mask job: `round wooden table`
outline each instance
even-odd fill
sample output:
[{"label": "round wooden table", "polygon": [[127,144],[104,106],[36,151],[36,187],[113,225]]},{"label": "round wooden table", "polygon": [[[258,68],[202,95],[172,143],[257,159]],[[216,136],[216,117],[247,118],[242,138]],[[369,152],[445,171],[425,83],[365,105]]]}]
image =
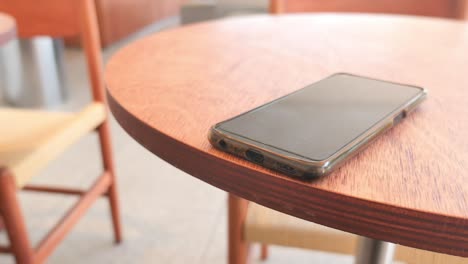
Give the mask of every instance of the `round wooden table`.
[{"label": "round wooden table", "polygon": [[15,20],[10,16],[3,13],[0,13],[0,46],[1,46],[6,43],[12,39],[16,37],[16,27]]},{"label": "round wooden table", "polygon": [[[120,51],[110,60],[105,73],[111,110],[122,127],[143,146],[176,167],[214,186],[234,195],[303,219],[370,238],[453,255],[468,257],[468,23],[454,21],[402,16],[340,15],[255,16],[229,19],[183,27],[156,34],[135,42]],[[303,87],[336,72],[347,72],[386,80],[423,86],[429,90],[428,100],[405,120],[331,175],[312,182],[304,182],[287,177],[216,150],[208,143],[207,134],[212,125]]]}]

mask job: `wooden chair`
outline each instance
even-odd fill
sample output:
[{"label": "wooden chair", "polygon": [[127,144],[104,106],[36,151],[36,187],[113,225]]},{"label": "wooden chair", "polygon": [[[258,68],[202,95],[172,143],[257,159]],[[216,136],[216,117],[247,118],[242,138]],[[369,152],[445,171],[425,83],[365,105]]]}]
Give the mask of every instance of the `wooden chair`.
[{"label": "wooden chair", "polygon": [[[354,254],[356,250],[357,236],[352,234],[332,229],[277,212],[242,199],[234,195],[230,194],[228,198],[229,251],[228,258],[230,264],[245,264],[248,258],[249,244],[256,243],[261,243],[261,259],[266,259],[268,255],[268,244],[309,249],[344,254]],[[384,0],[380,1],[368,0],[270,0],[270,12],[274,14],[302,12],[356,12],[379,13],[393,13],[442,17],[460,19],[465,19],[468,8],[467,1],[463,0],[433,0],[425,1],[423,5],[419,0]],[[395,259],[404,262],[412,264],[441,264],[445,263],[468,264],[468,259],[430,252],[402,246],[398,246],[396,252]]]},{"label": "wooden chair", "polygon": [[[104,196],[109,200],[116,244],[121,241],[121,232],[117,192],[106,107],[106,100],[102,75],[103,70],[95,8],[92,0],[44,0],[39,2],[31,0],[0,0],[0,12],[10,13],[17,21],[19,36],[25,38],[41,35],[61,37],[80,35],[82,40],[87,60],[92,89],[93,102],[77,113],[66,113],[0,108],[0,185],[0,219],[8,235],[10,246],[0,246],[0,253],[12,253],[18,263],[42,263],[88,209],[99,197]],[[96,130],[99,135],[103,166],[103,172],[89,189],[85,190],[28,185],[30,178],[69,147],[82,137]],[[24,218],[17,197],[18,190],[36,191],[80,196],[79,200],[37,246],[33,248],[29,241]]]},{"label": "wooden chair", "polygon": [[302,12],[351,12],[374,13],[400,14],[426,16],[460,19],[466,19],[466,16],[468,7],[465,0],[426,0],[423,5],[420,0],[381,0],[377,1],[371,0],[329,0],[325,1],[317,0],[270,0],[270,12],[274,14]]}]

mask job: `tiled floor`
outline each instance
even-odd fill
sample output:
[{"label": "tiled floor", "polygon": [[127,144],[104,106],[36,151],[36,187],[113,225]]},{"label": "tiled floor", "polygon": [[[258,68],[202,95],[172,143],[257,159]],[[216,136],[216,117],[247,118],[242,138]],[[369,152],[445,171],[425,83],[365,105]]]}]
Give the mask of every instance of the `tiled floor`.
[{"label": "tiled floor", "polygon": [[[91,209],[49,259],[48,263],[169,263],[177,264],[196,263],[226,263],[226,197],[225,193],[178,170],[142,148],[121,129],[116,122],[112,120],[113,140],[120,192],[124,233],[124,243],[117,246],[112,243],[111,227],[107,203],[103,200],[94,205]],[[96,136],[90,135],[75,145],[42,173],[34,178],[34,182],[59,184],[74,186],[88,186],[99,172],[100,161]],[[33,243],[37,243],[54,222],[58,220],[75,199],[53,195],[31,194],[21,193],[21,200]],[[90,97],[82,52],[73,48],[66,51],[67,70],[70,92],[70,100],[59,108],[69,110],[75,110],[89,101]],[[326,254],[303,250],[272,247],[270,259],[265,264],[282,263],[352,263],[352,257]],[[176,26],[178,22],[176,19],[168,19],[136,35],[132,39],[166,28]],[[126,43],[121,43],[105,51],[105,57],[109,58],[113,52]],[[261,263],[258,259],[258,248],[253,249],[252,263]],[[13,263],[13,258],[1,255],[0,263]],[[3,232],[0,236],[0,242],[7,243]]]}]

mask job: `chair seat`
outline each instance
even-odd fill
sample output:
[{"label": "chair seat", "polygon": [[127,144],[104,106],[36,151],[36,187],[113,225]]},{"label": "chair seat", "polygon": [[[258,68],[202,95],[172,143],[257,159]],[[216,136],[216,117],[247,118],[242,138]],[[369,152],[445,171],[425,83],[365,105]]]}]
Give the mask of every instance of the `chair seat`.
[{"label": "chair seat", "polygon": [[78,113],[70,113],[29,110],[6,108],[0,108],[0,122],[2,126],[0,130],[0,166],[6,166],[12,171],[16,179],[17,186],[21,187],[28,181],[30,177],[67,148],[70,145],[90,131],[94,129],[104,121],[106,114],[104,105],[100,103],[93,103],[88,106]]},{"label": "chair seat", "polygon": [[245,237],[247,241],[301,248],[330,252],[345,254],[354,254],[357,243],[357,236],[352,234],[323,226],[281,213],[267,208],[254,203],[250,203],[245,224]]}]

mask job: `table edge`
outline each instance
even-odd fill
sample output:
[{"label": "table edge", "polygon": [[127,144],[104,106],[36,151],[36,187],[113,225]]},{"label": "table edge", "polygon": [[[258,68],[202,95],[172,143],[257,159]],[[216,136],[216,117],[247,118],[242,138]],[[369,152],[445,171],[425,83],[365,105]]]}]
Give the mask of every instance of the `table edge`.
[{"label": "table edge", "polygon": [[[415,210],[387,204],[379,203],[311,187],[298,180],[287,179],[277,176],[264,174],[214,156],[187,145],[152,128],[134,116],[117,102],[108,89],[107,94],[110,109],[120,126],[133,138],[140,144],[151,152],[175,167],[213,186],[272,209],[312,222],[359,235],[421,249],[464,257],[468,257],[468,219],[447,215]],[[254,192],[250,190],[269,190],[269,192]],[[184,152],[188,155],[179,155]],[[297,205],[302,205],[300,210]],[[218,172],[214,176],[213,171]]]}]

